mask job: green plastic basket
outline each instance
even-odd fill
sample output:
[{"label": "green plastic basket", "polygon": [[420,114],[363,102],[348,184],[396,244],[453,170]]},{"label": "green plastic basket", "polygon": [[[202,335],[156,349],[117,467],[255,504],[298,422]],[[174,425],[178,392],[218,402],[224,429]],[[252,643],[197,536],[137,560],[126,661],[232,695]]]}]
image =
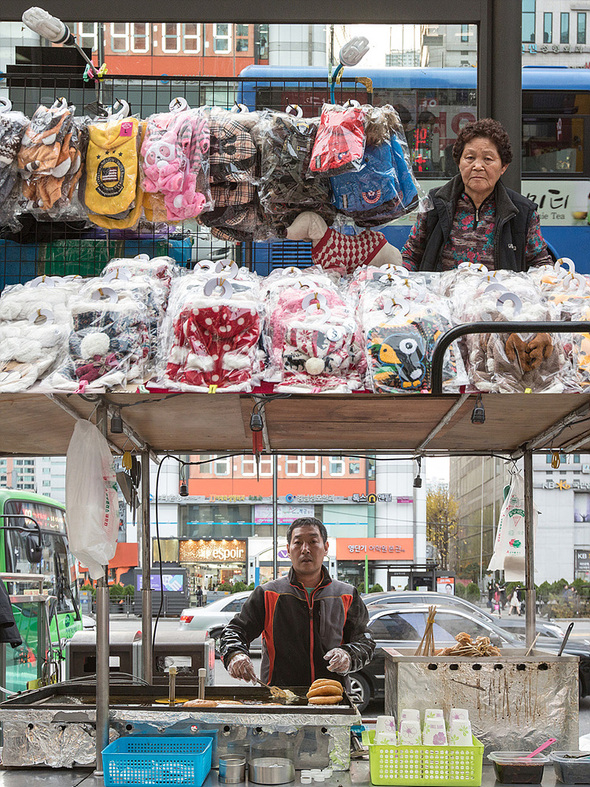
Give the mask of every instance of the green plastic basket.
[{"label": "green plastic basket", "polygon": [[375,730],[363,731],[363,741],[368,745],[370,766],[371,782],[376,785],[403,785],[459,787],[480,787],[482,780],[482,772],[484,745],[473,736],[473,746],[433,746],[423,745],[415,746],[378,744],[374,743]]}]

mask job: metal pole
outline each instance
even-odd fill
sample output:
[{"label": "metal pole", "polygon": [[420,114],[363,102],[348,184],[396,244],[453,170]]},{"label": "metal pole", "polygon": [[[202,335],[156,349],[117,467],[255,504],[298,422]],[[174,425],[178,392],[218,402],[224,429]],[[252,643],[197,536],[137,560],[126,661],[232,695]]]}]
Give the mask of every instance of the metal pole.
[{"label": "metal pole", "polygon": [[526,647],[530,647],[535,639],[536,631],[536,595],[534,581],[534,515],[532,451],[528,450],[524,452],[524,484],[525,506],[525,584],[526,588],[525,613]]},{"label": "metal pole", "polygon": [[151,549],[149,483],[149,451],[144,449],[141,453],[141,492],[142,498],[141,502],[142,522],[142,656],[143,678],[149,684],[153,683],[152,619],[151,563]]},{"label": "metal pole", "polygon": [[278,579],[278,496],[277,490],[278,470],[278,458],[277,454],[273,454],[273,578]]},{"label": "metal pole", "polygon": [[[102,752],[109,742],[109,608],[108,565],[103,577],[98,580],[96,596],[97,607],[96,616],[96,646],[97,656],[96,701],[96,775],[101,777],[103,773]],[[107,432],[107,405],[103,398],[97,410],[97,427],[106,438]]]}]

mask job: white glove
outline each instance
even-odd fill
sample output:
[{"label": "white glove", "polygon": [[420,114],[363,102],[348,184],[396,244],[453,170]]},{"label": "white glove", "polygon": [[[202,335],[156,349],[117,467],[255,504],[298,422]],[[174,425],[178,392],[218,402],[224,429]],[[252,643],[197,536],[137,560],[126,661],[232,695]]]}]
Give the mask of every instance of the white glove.
[{"label": "white glove", "polygon": [[324,657],[325,660],[329,661],[328,670],[342,674],[346,674],[350,670],[351,664],[351,659],[349,654],[341,648],[334,648],[327,652]]},{"label": "white glove", "polygon": [[249,656],[244,653],[237,653],[230,661],[227,668],[229,675],[234,678],[255,683],[256,681],[256,675],[253,664]]}]

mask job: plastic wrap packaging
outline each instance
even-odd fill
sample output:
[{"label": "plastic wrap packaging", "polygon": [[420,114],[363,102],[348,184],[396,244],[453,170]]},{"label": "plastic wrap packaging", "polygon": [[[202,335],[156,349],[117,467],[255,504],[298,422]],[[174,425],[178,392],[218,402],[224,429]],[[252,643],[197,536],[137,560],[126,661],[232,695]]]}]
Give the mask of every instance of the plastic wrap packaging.
[{"label": "plastic wrap packaging", "polygon": [[313,146],[310,164],[310,171],[315,174],[320,174],[331,176],[344,172],[358,169],[362,166],[366,140],[364,127],[365,111],[357,102],[353,104],[343,106],[327,104],[323,105],[320,119],[320,123]]},{"label": "plastic wrap packaging", "polygon": [[311,154],[319,123],[319,118],[303,118],[300,107],[295,107],[296,114],[267,111],[260,114],[259,128],[261,152],[260,177],[258,192],[265,219],[273,228],[278,237],[284,237],[287,228],[301,211],[312,211],[320,215],[329,225],[333,220],[336,212],[330,203],[329,179],[309,174]]},{"label": "plastic wrap packaging", "polygon": [[70,105],[62,97],[49,108],[42,105],[36,109],[23,135],[18,156],[18,169],[21,180],[21,191],[19,202],[21,212],[29,212],[41,219],[68,219],[83,218],[85,214],[76,196],[78,182],[82,173],[82,161],[85,144],[84,135],[87,119],[74,117],[75,107]]},{"label": "plastic wrap packaging", "polygon": [[142,214],[143,192],[140,184],[139,161],[139,153],[143,132],[143,125],[137,117],[127,116],[128,105],[123,101],[123,110],[102,120],[96,120],[88,125],[88,144],[82,182],[83,197],[89,220],[106,229],[134,227]]},{"label": "plastic wrap packaging", "polygon": [[405,139],[397,112],[390,105],[382,107],[364,106],[366,142],[362,164],[358,169],[331,177],[332,201],[338,210],[353,219],[358,226],[370,227],[382,225],[410,212],[417,205],[418,188],[412,172],[406,145],[404,150]]},{"label": "plastic wrap packaging", "polygon": [[[199,109],[180,108],[169,112],[151,115],[146,121],[146,131],[141,147],[142,186],[146,193],[161,195],[164,211],[151,216],[151,220],[162,220],[176,222],[195,217],[212,208],[212,201],[209,183],[209,156],[210,138],[207,114]],[[185,106],[179,102],[178,107]]]},{"label": "plastic wrap packaging", "polygon": [[148,362],[150,350],[149,319],[143,291],[151,286],[149,281],[142,283],[135,279],[111,278],[108,282],[101,278],[89,279],[71,300],[72,320],[72,330],[68,338],[67,353],[58,364],[58,368],[43,380],[43,388],[81,393],[86,391],[110,389],[133,383],[143,383],[148,373]]},{"label": "plastic wrap packaging", "polygon": [[0,299],[0,392],[17,392],[27,390],[50,370],[63,355],[71,328],[71,318],[68,301],[78,284],[43,277],[23,285],[15,285],[4,290]]},{"label": "plastic wrap packaging", "polygon": [[457,279],[453,295],[456,322],[469,323],[481,321],[507,322],[506,334],[472,334],[465,337],[470,381],[478,391],[507,393],[540,392],[557,393],[576,386],[571,364],[564,350],[562,338],[559,334],[534,333],[523,335],[511,333],[509,325],[511,321],[543,321],[552,319],[551,309],[528,274],[496,271],[492,274],[469,277],[464,281]]},{"label": "plastic wrap packaging", "polygon": [[0,98],[0,226],[18,228],[16,217],[20,211],[18,200],[17,180],[18,176],[17,158],[25,130],[29,124],[29,119],[21,112],[12,110],[12,103],[7,98]]},{"label": "plastic wrap packaging", "polygon": [[[431,387],[432,355],[438,339],[453,326],[449,300],[434,295],[428,288],[426,278],[421,274],[413,275],[404,270],[377,270],[359,284],[358,312],[363,332],[367,362],[367,386],[377,393],[396,393],[429,392]],[[443,368],[443,389],[447,392],[456,391],[468,381],[459,349],[454,342],[445,353]]]},{"label": "plastic wrap packaging", "polygon": [[224,240],[239,241],[266,239],[265,230],[256,188],[258,180],[258,113],[245,111],[229,111],[214,107],[209,112],[210,142],[210,176],[213,210],[201,215],[200,222],[211,228],[214,235]]},{"label": "plastic wrap packaging", "polygon": [[172,288],[167,315],[162,328],[162,336],[159,380],[167,387],[175,390],[198,391],[222,390],[227,391],[250,391],[259,379],[262,359],[259,343],[263,320],[263,305],[260,295],[260,287],[257,275],[233,264],[228,266],[216,265],[211,270],[204,266],[175,281]]},{"label": "plastic wrap packaging", "polygon": [[[590,321],[590,277],[576,273],[574,263],[568,259],[560,259],[553,265],[542,266],[530,270],[529,275],[537,284],[551,307],[554,320],[567,321]],[[565,354],[571,361],[576,381],[582,390],[586,390],[590,384],[590,333],[560,334]]]},{"label": "plastic wrap packaging", "polygon": [[170,291],[173,281],[180,275],[182,271],[171,257],[160,257],[151,259],[146,255],[142,254],[130,259],[114,259],[109,262],[101,274],[103,279],[107,283],[113,279],[120,279],[128,281],[129,285],[145,306],[148,332],[149,336],[149,353],[147,361],[146,377],[150,377],[155,371],[155,365],[157,357],[160,328],[163,319],[167,310]]},{"label": "plastic wrap packaging", "polygon": [[271,273],[266,283],[268,317],[265,329],[265,345],[268,357],[268,366],[264,378],[274,383],[277,390],[292,392],[325,393],[346,393],[362,387],[361,381],[364,376],[364,361],[361,345],[361,333],[354,314],[354,309],[343,290],[321,269],[312,267],[303,271],[292,268]]}]

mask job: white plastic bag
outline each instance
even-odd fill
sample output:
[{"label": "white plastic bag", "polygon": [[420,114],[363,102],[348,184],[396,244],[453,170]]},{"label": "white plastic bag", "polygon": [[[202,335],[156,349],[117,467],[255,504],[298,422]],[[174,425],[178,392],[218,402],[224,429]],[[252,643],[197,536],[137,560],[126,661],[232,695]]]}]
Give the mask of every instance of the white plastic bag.
[{"label": "white plastic bag", "polygon": [[[504,570],[505,581],[525,581],[525,523],[524,500],[524,479],[520,473],[513,473],[509,492],[504,501],[500,515],[493,554],[487,569],[488,573],[498,570]],[[536,531],[537,519],[537,511],[533,510],[533,527]]]},{"label": "white plastic bag", "polygon": [[66,491],[67,531],[70,550],[83,566],[88,567],[92,579],[99,579],[104,576],[105,567],[115,554],[118,531],[118,498],[113,460],[106,440],[97,427],[88,421],[82,420],[76,423],[68,448],[66,462]]}]

